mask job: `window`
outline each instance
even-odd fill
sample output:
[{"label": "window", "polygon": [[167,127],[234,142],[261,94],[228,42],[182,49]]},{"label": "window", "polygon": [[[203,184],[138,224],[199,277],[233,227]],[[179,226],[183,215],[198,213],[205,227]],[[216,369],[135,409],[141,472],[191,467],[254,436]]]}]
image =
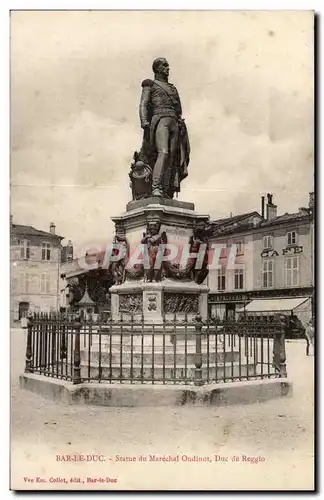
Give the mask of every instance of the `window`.
[{"label": "window", "polygon": [[235,290],[240,290],[244,288],[244,272],[243,268],[237,268],[239,269],[235,269],[234,282],[234,286]]},{"label": "window", "polygon": [[21,272],[20,275],[20,288],[21,292],[26,293],[30,292],[29,291],[30,277],[28,273]]},{"label": "window", "polygon": [[238,241],[237,243],[236,241],[236,254],[239,255],[244,255],[244,243],[242,241]]},{"label": "window", "polygon": [[222,259],[227,258],[227,248],[226,244],[221,244],[220,253],[220,257],[218,258]]},{"label": "window", "polygon": [[28,240],[18,240],[18,242],[20,249],[20,258],[25,259],[29,259],[30,257],[30,241]]},{"label": "window", "polygon": [[51,290],[50,290],[51,288],[50,275],[46,274],[47,273],[42,273],[41,278],[41,293],[44,293],[49,294]]},{"label": "window", "polygon": [[218,281],[217,279],[218,285],[218,291],[224,291],[226,286],[226,267],[222,265],[220,269],[218,269]]},{"label": "window", "polygon": [[269,235],[265,236],[263,236],[263,249],[272,249],[273,247],[273,236]]},{"label": "window", "polygon": [[299,258],[297,257],[288,257],[285,262],[286,266],[286,286],[297,286],[299,283]]},{"label": "window", "polygon": [[265,288],[273,287],[274,285],[273,272],[274,265],[273,260],[268,260],[268,259],[263,261],[262,268],[262,286]]},{"label": "window", "polygon": [[287,233],[287,245],[289,246],[298,244],[297,243],[297,235],[296,231],[292,231]]},{"label": "window", "polygon": [[48,262],[51,258],[51,247],[50,243],[42,243],[42,260],[48,260]]}]

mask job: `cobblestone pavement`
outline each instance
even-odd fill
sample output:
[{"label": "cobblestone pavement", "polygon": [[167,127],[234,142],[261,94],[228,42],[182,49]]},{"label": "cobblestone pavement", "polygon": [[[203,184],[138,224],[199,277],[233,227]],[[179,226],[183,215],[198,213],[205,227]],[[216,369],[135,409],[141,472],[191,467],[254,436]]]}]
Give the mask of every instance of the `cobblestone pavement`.
[{"label": "cobblestone pavement", "polygon": [[[24,333],[18,329],[11,329],[11,452],[12,488],[80,489],[230,489],[313,489],[313,356],[305,357],[305,343],[301,341],[287,341],[287,365],[289,378],[294,384],[294,397],[273,400],[262,403],[243,406],[239,405],[216,408],[165,407],[147,408],[117,408],[86,406],[63,406],[44,399],[37,395],[19,388],[18,378],[24,367]],[[57,455],[74,454],[95,454],[104,456],[102,463],[92,461],[68,463],[57,460]],[[150,455],[164,455],[178,456],[178,461],[156,462],[150,460]],[[35,483],[37,475],[47,483]],[[232,455],[239,456],[239,461],[232,462]],[[128,461],[118,460],[116,456],[125,457]],[[243,457],[255,457],[254,462]],[[31,484],[23,477],[35,480]],[[140,455],[147,457],[146,461],[140,459]],[[106,482],[92,482],[100,479]],[[107,480],[116,479],[116,483]]]}]

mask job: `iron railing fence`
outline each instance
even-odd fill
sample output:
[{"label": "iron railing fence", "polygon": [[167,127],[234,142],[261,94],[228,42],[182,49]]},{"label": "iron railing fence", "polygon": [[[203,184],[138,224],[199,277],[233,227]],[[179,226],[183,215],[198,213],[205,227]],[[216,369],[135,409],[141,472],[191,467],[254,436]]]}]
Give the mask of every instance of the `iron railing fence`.
[{"label": "iron railing fence", "polygon": [[276,316],[270,320],[266,317],[246,318],[238,321],[232,320],[203,320],[199,315],[192,319],[181,317],[165,318],[159,323],[146,323],[143,318],[137,319],[130,315],[126,318],[121,317],[117,320],[103,320],[99,317],[96,321],[80,321],[79,317],[73,317],[53,314],[35,314],[28,317],[28,327],[25,371],[70,381],[74,383],[89,382],[171,384],[193,384],[197,385],[278,377],[286,377],[285,331],[286,325],[284,317]]}]

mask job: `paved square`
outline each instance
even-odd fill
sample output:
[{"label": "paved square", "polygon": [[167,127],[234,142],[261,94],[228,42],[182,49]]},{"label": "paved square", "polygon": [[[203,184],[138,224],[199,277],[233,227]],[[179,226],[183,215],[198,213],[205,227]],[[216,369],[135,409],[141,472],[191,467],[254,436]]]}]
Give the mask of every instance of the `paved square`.
[{"label": "paved square", "polygon": [[[147,408],[117,408],[86,406],[60,406],[37,395],[20,389],[18,383],[18,378],[24,367],[24,332],[19,329],[11,329],[11,379],[12,395],[11,418],[11,452],[12,488],[83,489],[206,489],[313,489],[313,462],[314,432],[313,423],[314,401],[313,393],[314,357],[305,357],[305,341],[286,341],[288,375],[294,386],[294,397],[273,400],[260,404],[214,408],[167,407]],[[102,462],[86,461],[68,463],[58,457],[75,454],[102,456]],[[152,455],[178,457],[178,461],[155,462]],[[234,455],[240,457],[238,462],[231,461]],[[42,478],[46,483],[39,482]]]}]

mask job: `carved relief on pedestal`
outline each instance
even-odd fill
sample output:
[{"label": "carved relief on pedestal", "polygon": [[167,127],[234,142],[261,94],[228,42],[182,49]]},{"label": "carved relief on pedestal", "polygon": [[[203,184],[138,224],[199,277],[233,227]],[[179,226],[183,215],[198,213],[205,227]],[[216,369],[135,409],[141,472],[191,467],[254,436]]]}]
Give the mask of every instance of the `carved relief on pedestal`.
[{"label": "carved relief on pedestal", "polygon": [[166,278],[181,281],[193,281],[199,284],[203,283],[208,273],[208,257],[209,249],[208,240],[211,233],[211,227],[206,222],[193,224],[193,233],[189,240],[189,254],[193,255],[188,258],[185,265],[167,260],[162,259],[167,256],[170,249],[166,248],[168,241],[166,231],[161,228],[161,222],[158,215],[154,214],[150,214],[147,218],[146,232],[143,233],[140,243],[143,247],[142,257],[143,261],[132,264],[130,245],[125,235],[124,229],[116,226],[116,234],[114,240],[115,247],[113,250],[113,254],[116,258],[120,253],[121,259],[110,262],[109,268],[109,272],[115,281],[115,284],[121,284],[126,280],[139,280],[143,279],[148,282],[158,282]]},{"label": "carved relief on pedestal", "polygon": [[153,293],[155,294],[151,293],[153,294],[147,294],[147,310],[150,311],[156,311],[157,309],[157,294]]},{"label": "carved relief on pedestal", "polygon": [[198,313],[199,309],[199,303],[198,294],[175,293],[165,292],[164,295],[164,314],[173,313]]},{"label": "carved relief on pedestal", "polygon": [[149,282],[156,281],[156,282],[161,281],[162,277],[162,262],[156,266],[156,262],[160,249],[160,245],[164,245],[167,244],[167,239],[166,232],[161,230],[161,224],[160,220],[156,217],[148,217],[146,233],[143,233],[141,244],[146,245],[147,251],[147,261],[149,261],[145,263],[145,280]]},{"label": "carved relief on pedestal", "polygon": [[193,281],[198,284],[202,284],[208,274],[208,257],[209,247],[208,240],[213,231],[211,227],[208,223],[204,222],[200,224],[194,224],[193,229],[193,234],[189,239],[189,254],[199,254],[199,252],[203,252],[203,258],[198,269],[196,267],[197,257],[190,257],[187,261],[186,265],[182,268],[180,268],[179,264],[173,264],[167,261],[163,263],[166,276],[172,279],[186,281]]},{"label": "carved relief on pedestal", "polygon": [[125,235],[125,231],[123,227],[116,225],[115,231],[115,235],[113,240],[114,248],[112,254],[114,257],[121,256],[121,258],[115,261],[115,260],[110,261],[108,270],[115,282],[115,284],[122,284],[125,280],[125,267],[127,263],[129,256],[129,245]]},{"label": "carved relief on pedestal", "polygon": [[142,313],[143,309],[143,303],[142,296],[141,292],[136,294],[123,294],[119,295],[119,312],[122,313],[127,313],[131,314],[138,313]]}]

